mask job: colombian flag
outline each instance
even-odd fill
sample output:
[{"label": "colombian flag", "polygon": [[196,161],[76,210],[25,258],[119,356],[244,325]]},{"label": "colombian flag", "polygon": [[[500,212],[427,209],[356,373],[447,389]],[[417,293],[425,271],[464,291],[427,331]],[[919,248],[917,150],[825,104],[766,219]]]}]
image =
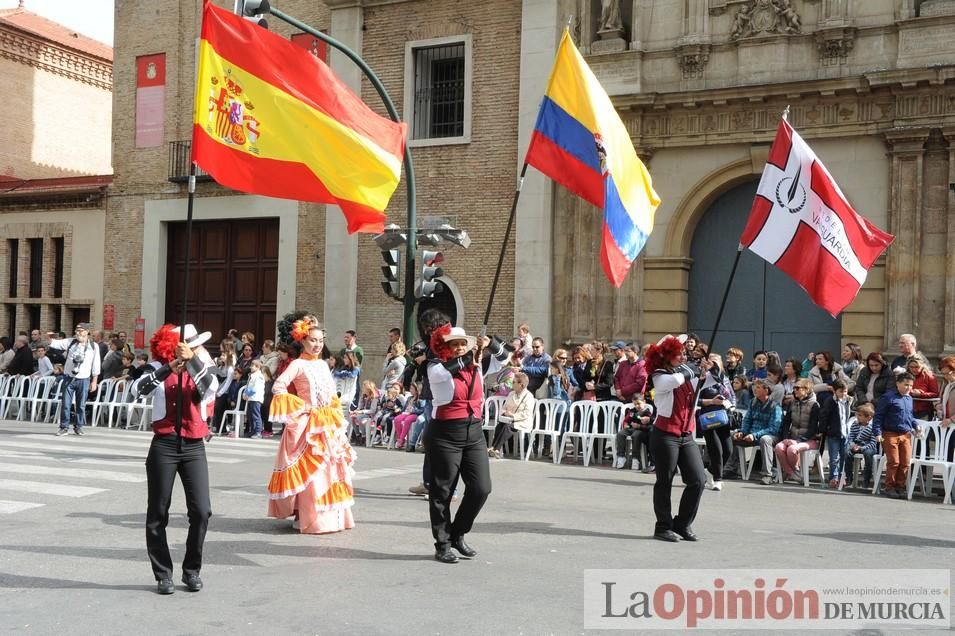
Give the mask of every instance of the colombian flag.
[{"label": "colombian flag", "polygon": [[629,268],[645,244],[652,229],[654,213],[660,201],[652,186],[650,174],[635,152],[627,130],[602,87],[579,53],[565,28],[525,161],[578,196],[604,211],[601,261],[605,274],[616,287],[621,285]]},{"label": "colombian flag", "polygon": [[192,151],[192,159],[222,185],[244,192],[280,198],[340,205],[347,220],[349,232],[383,232],[386,207],[399,181],[407,126],[377,115],[334,75],[328,66],[308,51],[205,0],[199,51]]}]

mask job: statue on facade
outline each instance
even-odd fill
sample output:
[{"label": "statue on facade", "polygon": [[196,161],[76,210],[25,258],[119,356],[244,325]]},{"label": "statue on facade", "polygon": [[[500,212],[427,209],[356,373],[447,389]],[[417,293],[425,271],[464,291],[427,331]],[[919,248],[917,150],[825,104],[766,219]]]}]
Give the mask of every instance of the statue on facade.
[{"label": "statue on facade", "polygon": [[773,0],[779,16],[779,22],[776,29],[784,33],[790,34],[799,33],[801,26],[801,19],[792,6],[791,0]]},{"label": "statue on facade", "polygon": [[745,5],[739,9],[734,18],[734,25],[730,36],[733,41],[749,35],[752,33],[751,22],[753,5]]},{"label": "statue on facade", "polygon": [[799,33],[801,29],[801,19],[792,5],[792,0],[752,0],[747,4],[743,5],[735,15],[733,28],[730,35],[730,40],[736,40],[761,33],[775,33],[792,34]]},{"label": "statue on facade", "polygon": [[601,13],[599,31],[618,31],[623,29],[623,25],[620,12],[619,0],[601,0]]}]

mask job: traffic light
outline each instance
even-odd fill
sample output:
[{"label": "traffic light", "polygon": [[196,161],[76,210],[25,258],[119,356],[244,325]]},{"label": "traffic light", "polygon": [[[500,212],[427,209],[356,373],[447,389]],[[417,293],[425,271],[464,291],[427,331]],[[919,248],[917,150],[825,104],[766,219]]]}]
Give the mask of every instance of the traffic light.
[{"label": "traffic light", "polygon": [[268,25],[267,20],[262,15],[270,13],[270,5],[269,0],[240,0],[240,15],[244,18],[251,21],[268,30]]},{"label": "traffic light", "polygon": [[385,279],[381,284],[382,288],[387,295],[398,300],[402,298],[399,282],[399,263],[400,253],[398,249],[392,249],[390,250],[382,250],[381,253],[386,265],[380,266]]},{"label": "traffic light", "polygon": [[443,276],[443,269],[436,264],[443,262],[444,258],[442,252],[436,251],[424,250],[422,253],[422,265],[420,277],[416,291],[416,296],[419,298],[432,297],[436,292],[440,292],[443,288],[440,282],[433,279]]}]

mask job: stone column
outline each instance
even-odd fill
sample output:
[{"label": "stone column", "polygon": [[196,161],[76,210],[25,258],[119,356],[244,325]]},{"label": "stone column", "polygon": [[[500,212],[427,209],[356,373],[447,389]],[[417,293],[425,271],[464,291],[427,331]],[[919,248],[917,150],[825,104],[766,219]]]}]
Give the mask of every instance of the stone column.
[{"label": "stone column", "polygon": [[919,265],[921,254],[921,225],[923,190],[923,166],[926,143],[929,137],[928,129],[890,131],[885,135],[891,161],[889,207],[889,231],[896,237],[887,254],[886,285],[885,343],[887,347],[894,343],[901,332],[918,334],[919,320]]},{"label": "stone column", "polygon": [[[948,249],[945,255],[945,279],[943,340],[942,355],[955,355],[955,251]],[[947,201],[946,218],[947,223],[946,234],[946,245],[955,247],[955,127],[942,128],[942,133],[948,144],[948,182],[949,188]]]},{"label": "stone column", "polygon": [[[339,206],[327,205],[326,210],[326,224],[324,257],[326,262],[324,292],[324,326],[329,342],[337,343],[344,331],[357,327],[358,237],[348,235],[346,222]],[[343,43],[360,55],[362,51],[363,8],[353,5],[337,7],[330,4],[330,35]],[[357,94],[361,95],[362,70],[339,51],[330,49],[330,66],[337,76]]]}]

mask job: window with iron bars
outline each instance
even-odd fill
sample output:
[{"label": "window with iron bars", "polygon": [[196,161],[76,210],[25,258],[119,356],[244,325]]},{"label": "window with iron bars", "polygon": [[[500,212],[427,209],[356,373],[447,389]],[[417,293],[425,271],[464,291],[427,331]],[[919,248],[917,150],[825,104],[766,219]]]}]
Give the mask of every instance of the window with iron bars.
[{"label": "window with iron bars", "polygon": [[465,136],[466,62],[464,42],[457,43],[423,47],[413,49],[414,71],[414,94],[412,132],[412,139],[434,139],[460,137]]}]

